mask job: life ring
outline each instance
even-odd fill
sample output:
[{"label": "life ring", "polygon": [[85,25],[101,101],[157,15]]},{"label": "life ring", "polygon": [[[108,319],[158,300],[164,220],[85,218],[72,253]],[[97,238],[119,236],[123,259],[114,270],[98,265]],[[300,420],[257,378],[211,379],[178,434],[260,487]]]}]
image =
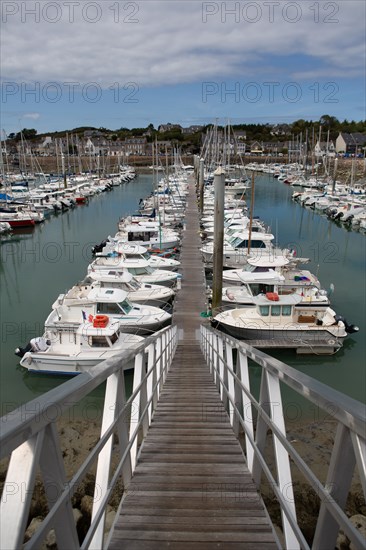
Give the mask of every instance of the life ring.
[{"label": "life ring", "polygon": [[273,292],[267,292],[266,294],[266,298],[271,301],[279,301],[279,295],[277,293]]},{"label": "life ring", "polygon": [[96,315],[93,320],[93,327],[96,328],[103,328],[107,327],[109,321],[109,317],[106,315]]}]

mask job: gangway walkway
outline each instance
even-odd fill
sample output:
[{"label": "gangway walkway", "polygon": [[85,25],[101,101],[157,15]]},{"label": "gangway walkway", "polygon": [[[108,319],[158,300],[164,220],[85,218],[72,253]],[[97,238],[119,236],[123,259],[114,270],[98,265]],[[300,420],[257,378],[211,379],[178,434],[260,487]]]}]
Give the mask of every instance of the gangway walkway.
[{"label": "gangway walkway", "polygon": [[179,549],[206,548],[277,548],[271,525],[245,462],[244,456],[200,349],[199,332],[202,321],[201,312],[205,310],[205,291],[204,270],[200,250],[200,241],[195,188],[191,183],[186,214],[186,228],[183,234],[181,259],[182,271],[182,287],[176,299],[174,321],[178,327],[178,346],[147,435],[144,439],[134,474],[123,499],[119,517],[109,548],[113,550],[124,548],[141,550],[167,548]]}]

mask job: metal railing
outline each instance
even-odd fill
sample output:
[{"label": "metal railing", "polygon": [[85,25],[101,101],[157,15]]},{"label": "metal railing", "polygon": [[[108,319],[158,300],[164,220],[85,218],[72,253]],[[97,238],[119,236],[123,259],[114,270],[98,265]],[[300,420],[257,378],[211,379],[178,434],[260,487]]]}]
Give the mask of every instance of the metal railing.
[{"label": "metal railing", "polygon": [[[173,325],[148,338],[131,352],[107,360],[93,368],[89,373],[83,373],[27,404],[26,413],[22,406],[1,419],[0,454],[1,459],[11,455],[1,499],[0,548],[8,550],[22,548],[38,469],[41,474],[49,509],[48,514],[24,548],[28,550],[41,547],[42,542],[51,529],[55,530],[57,546],[60,550],[103,548],[105,536],[105,518],[108,501],[121,476],[126,489],[136,466],[138,443],[138,437],[145,437],[163,385],[177,346],[177,329]],[[86,459],[71,479],[67,480],[56,423],[63,413],[105,382],[106,386],[100,438]],[[72,508],[72,498],[78,487],[96,461],[97,463],[91,524],[80,546]],[[128,400],[125,394],[124,371],[132,362],[134,366],[133,391]],[[111,473],[111,462],[117,451],[119,460],[117,465]],[[114,435],[118,435],[118,452],[113,446]]]},{"label": "metal railing", "polygon": [[[237,436],[242,427],[245,441],[245,451],[248,467],[259,490],[263,473],[270,484],[281,509],[282,525],[286,549],[310,548],[297,522],[296,509],[290,461],[296,466],[320,499],[320,509],[312,545],[314,549],[334,548],[340,528],[356,548],[362,549],[366,547],[366,541],[346,515],[344,511],[354,471],[357,467],[363,491],[366,497],[366,409],[364,405],[252,347],[209,327],[201,326],[201,348],[223,402],[228,412],[232,426]],[[286,385],[327,413],[331,412],[338,424],[326,481],[324,486],[286,437],[285,416],[281,393],[280,382]],[[248,362],[249,358],[262,367],[259,399],[255,398],[251,389]],[[276,473],[273,473],[264,455],[269,431],[273,438],[273,451]]]}]

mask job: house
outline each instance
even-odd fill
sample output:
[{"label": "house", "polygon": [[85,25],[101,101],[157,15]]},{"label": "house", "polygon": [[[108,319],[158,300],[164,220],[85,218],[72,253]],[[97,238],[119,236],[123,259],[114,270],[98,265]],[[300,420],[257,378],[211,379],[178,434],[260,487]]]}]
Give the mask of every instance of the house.
[{"label": "house", "polygon": [[159,133],[163,133],[168,132],[174,130],[178,130],[182,131],[182,129],[181,125],[177,124],[174,124],[169,123],[165,124],[159,125],[158,130]]},{"label": "house", "polygon": [[182,134],[187,135],[189,135],[202,131],[203,127],[202,125],[192,125],[186,128],[182,128]]},{"label": "house", "polygon": [[84,149],[84,153],[88,155],[95,155],[99,154],[99,147],[98,149],[89,137],[83,147]]},{"label": "house", "polygon": [[257,141],[255,141],[251,144],[250,151],[253,154],[259,154],[263,153],[263,146]]},{"label": "house", "polygon": [[319,142],[319,140],[318,140],[315,145],[314,150],[315,157],[321,157],[325,156],[330,157],[334,157],[336,153],[335,148],[333,141],[329,141],[329,143],[322,141],[324,142]]},{"label": "house", "polygon": [[129,138],[125,138],[124,146],[125,154],[140,155],[145,155],[146,153],[146,145],[147,141],[146,137],[131,137]]},{"label": "house", "polygon": [[271,135],[276,136],[283,136],[291,134],[291,127],[287,124],[277,124],[272,126]]},{"label": "house", "polygon": [[366,134],[358,133],[350,133],[340,132],[336,140],[336,146],[335,148],[337,153],[344,153],[353,155],[363,153],[366,143]]}]

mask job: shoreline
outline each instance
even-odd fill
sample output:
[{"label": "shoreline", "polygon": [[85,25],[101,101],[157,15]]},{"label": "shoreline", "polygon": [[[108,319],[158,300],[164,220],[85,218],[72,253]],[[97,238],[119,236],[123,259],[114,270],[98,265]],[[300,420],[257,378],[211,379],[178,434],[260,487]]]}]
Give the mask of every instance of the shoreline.
[{"label": "shoreline", "polygon": [[[321,482],[325,484],[337,423],[333,418],[316,421],[290,422],[286,425],[287,436],[298,452]],[[100,437],[101,421],[90,421],[79,418],[60,418],[57,423],[67,480],[71,479]],[[292,463],[292,482],[299,525],[308,541],[312,540],[319,509],[319,498]],[[89,526],[94,495],[95,473],[95,465],[92,467],[78,486],[72,499],[73,512],[76,519],[79,536],[81,539]],[[32,499],[27,528],[32,524],[28,536],[47,513],[47,504],[41,479],[38,474]],[[349,517],[356,515],[366,516],[366,506],[359,477],[354,476],[347,503],[346,512]],[[262,481],[261,489],[262,497],[273,522],[280,536],[281,515],[277,500],[268,482]],[[122,480],[119,481],[108,509],[108,525],[111,526],[124,490]],[[275,475],[275,467],[272,458],[272,437],[268,437],[266,453],[269,457],[269,466]],[[8,461],[1,461],[0,466],[0,484],[2,489],[5,479]],[[42,549],[57,548],[51,544],[54,537],[50,533],[48,537],[49,544],[43,545]],[[115,443],[115,453],[112,462],[112,471],[117,464],[119,457]],[[223,506],[225,506],[225,495],[222,493]]]}]

